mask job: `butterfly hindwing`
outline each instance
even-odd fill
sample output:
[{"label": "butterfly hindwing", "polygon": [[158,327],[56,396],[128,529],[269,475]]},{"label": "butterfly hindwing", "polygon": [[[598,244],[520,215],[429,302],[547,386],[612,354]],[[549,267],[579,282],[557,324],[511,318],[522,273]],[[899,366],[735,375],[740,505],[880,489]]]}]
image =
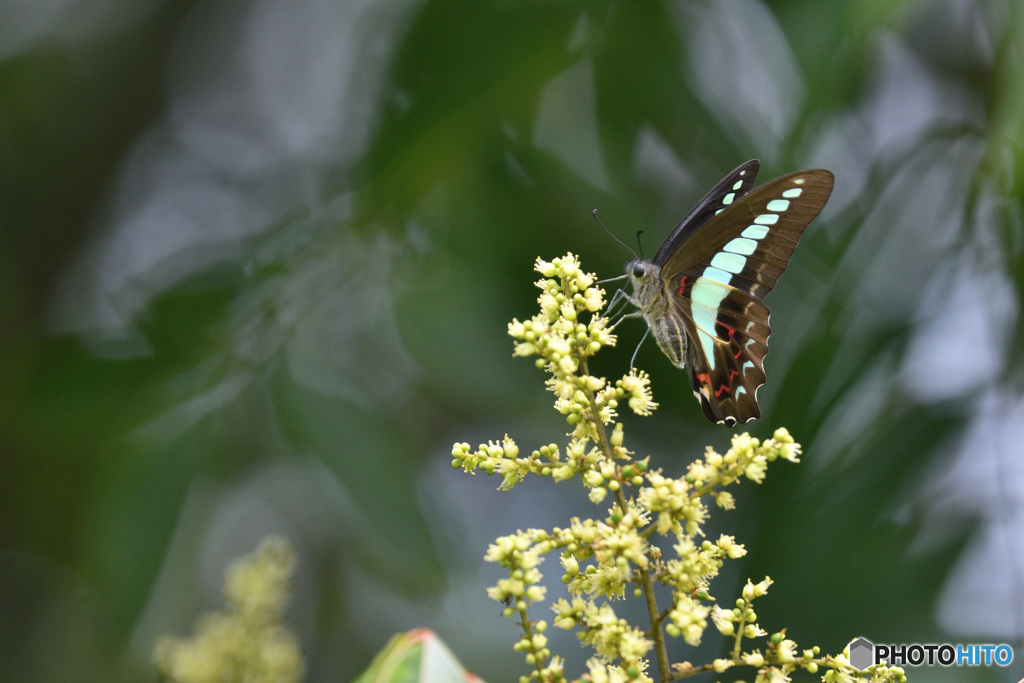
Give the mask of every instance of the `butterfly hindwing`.
[{"label": "butterfly hindwing", "polygon": [[668,256],[660,275],[673,311],[680,314],[688,338],[687,355],[691,385],[709,419],[729,425],[760,417],[755,391],[765,382],[763,363],[770,334],[769,311],[762,299],[775,285],[786,266],[804,229],[818,215],[831,193],[834,178],[829,171],[820,169],[793,173],[768,182],[688,231],[687,239]]},{"label": "butterfly hindwing", "polygon": [[[756,391],[766,380],[763,363],[767,350],[767,340],[770,335],[768,306],[756,299],[748,298],[742,308],[720,307],[713,312],[700,304],[693,304],[693,318],[682,315],[683,325],[690,340],[687,346],[687,366],[693,391],[709,420],[730,425],[761,417],[756,400]],[[701,327],[693,320],[700,321]]]}]

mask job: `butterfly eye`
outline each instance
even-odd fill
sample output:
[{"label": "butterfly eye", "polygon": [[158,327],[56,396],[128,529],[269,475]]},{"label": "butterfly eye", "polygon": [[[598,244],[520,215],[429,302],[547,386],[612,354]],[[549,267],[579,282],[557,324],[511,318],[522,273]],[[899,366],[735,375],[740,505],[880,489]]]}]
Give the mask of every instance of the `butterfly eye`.
[{"label": "butterfly eye", "polygon": [[636,263],[633,267],[632,272],[633,276],[639,278],[644,277],[647,273],[647,269],[643,263]]}]

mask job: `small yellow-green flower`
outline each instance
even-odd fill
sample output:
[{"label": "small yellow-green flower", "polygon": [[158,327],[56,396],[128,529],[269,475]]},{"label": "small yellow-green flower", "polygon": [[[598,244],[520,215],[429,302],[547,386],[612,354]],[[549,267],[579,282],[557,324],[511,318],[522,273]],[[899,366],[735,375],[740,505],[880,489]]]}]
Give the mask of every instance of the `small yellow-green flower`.
[{"label": "small yellow-green flower", "polygon": [[653,401],[650,391],[650,379],[647,373],[634,368],[616,384],[624,391],[629,407],[637,414],[643,416],[650,415],[659,405]]}]

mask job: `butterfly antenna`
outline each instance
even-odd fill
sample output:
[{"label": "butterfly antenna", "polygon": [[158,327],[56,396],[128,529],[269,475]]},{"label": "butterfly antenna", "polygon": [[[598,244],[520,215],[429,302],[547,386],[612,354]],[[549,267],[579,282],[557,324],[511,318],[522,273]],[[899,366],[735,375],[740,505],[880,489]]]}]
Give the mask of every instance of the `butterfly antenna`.
[{"label": "butterfly antenna", "polygon": [[643,248],[642,250],[641,236],[645,231],[641,229],[636,232],[636,238],[638,245],[639,255],[638,253],[638,258],[642,258]]},{"label": "butterfly antenna", "polygon": [[599,224],[613,239],[632,253],[637,258],[641,257],[627,244],[620,239],[611,231],[605,225],[598,216],[598,210],[594,209],[591,214]]}]

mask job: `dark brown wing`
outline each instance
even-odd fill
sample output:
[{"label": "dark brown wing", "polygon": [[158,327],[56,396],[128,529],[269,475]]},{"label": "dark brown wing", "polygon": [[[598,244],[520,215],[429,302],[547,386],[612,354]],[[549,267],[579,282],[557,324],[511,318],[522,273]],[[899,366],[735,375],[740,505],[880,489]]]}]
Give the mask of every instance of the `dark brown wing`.
[{"label": "dark brown wing", "polygon": [[774,286],[786,267],[804,229],[820,212],[830,196],[833,184],[833,173],[823,169],[795,172],[775,179],[753,191],[700,226],[668,258],[661,273],[671,304],[681,315],[688,338],[688,361],[691,384],[708,418],[729,425],[760,417],[755,390],[766,381],[763,366],[770,331],[769,310],[761,300]]}]

